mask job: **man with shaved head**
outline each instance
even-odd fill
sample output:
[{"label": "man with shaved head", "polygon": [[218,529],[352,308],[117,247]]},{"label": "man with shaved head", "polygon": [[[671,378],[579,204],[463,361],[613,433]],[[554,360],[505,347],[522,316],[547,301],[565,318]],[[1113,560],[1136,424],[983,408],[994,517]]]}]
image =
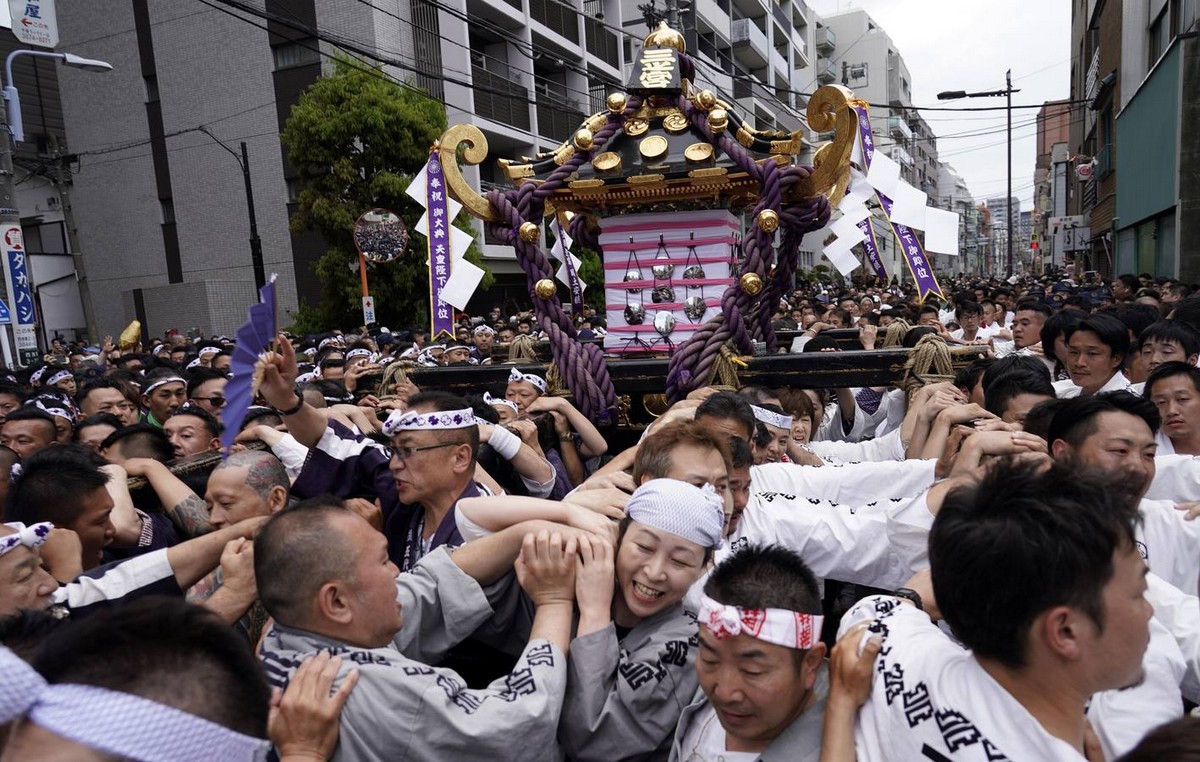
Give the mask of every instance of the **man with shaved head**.
[{"label": "man with shaved head", "polygon": [[210,511],[210,521],[215,528],[220,528],[248,518],[273,515],[287,505],[289,493],[289,481],[283,464],[272,453],[260,451],[246,451],[233,454],[216,467],[209,477],[205,499]]},{"label": "man with shaved head", "polygon": [[[205,499],[210,511],[210,522],[216,531],[248,519],[271,516],[287,506],[289,481],[282,463],[272,453],[257,451],[245,451],[232,454],[214,469],[209,478]],[[256,643],[267,620],[266,612],[257,601],[252,567],[253,556],[248,547],[238,564],[244,567],[237,577],[239,588],[236,595],[216,597],[215,593],[226,584],[225,571],[220,567],[188,591],[188,599],[192,602],[204,602],[227,622],[236,622],[252,644]],[[248,589],[240,588],[248,582]]]}]

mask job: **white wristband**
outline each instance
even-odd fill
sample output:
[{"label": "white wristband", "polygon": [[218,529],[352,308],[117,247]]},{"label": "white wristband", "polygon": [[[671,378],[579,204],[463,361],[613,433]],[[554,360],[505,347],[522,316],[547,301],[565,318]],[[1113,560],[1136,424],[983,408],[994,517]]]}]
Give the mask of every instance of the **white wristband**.
[{"label": "white wristband", "polygon": [[495,426],[489,439],[488,443],[496,453],[506,460],[511,460],[519,451],[522,444],[521,438],[501,426]]}]

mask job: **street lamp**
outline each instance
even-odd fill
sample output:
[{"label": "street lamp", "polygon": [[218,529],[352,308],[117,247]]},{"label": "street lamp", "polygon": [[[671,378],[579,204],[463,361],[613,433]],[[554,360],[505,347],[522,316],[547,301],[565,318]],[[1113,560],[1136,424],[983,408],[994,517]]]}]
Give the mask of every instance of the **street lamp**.
[{"label": "street lamp", "polygon": [[258,231],[250,171],[248,163],[247,145],[245,141],[240,142],[240,154],[215,136],[206,126],[196,128],[234,156],[242,170],[247,201],[249,221],[251,254],[256,290],[261,290],[266,283],[261,240]]},{"label": "street lamp", "polygon": [[18,93],[12,73],[13,60],[19,56],[29,56],[61,60],[65,66],[96,72],[112,71],[112,65],[103,61],[81,57],[73,54],[19,49],[12,51],[7,57],[5,67],[5,80],[8,84],[4,87],[3,96],[6,108],[6,122],[13,141],[18,143],[24,141],[23,124]]},{"label": "street lamp", "polygon": [[[18,90],[15,86],[12,73],[13,60],[19,56],[56,59],[67,66],[98,72],[112,71],[113,66],[107,62],[81,57],[73,54],[34,50],[20,49],[13,51],[7,56],[4,75],[3,102],[4,119],[14,143],[24,141],[24,136]],[[0,228],[7,231],[15,228],[14,235],[20,235],[20,217],[15,198],[15,188],[12,158],[12,146],[8,140],[0,139]],[[98,332],[84,262],[80,251],[72,240],[72,255],[89,341],[98,341]],[[18,330],[8,259],[4,257],[5,291],[13,314],[14,336],[17,340],[18,357],[31,351],[30,357],[36,358],[36,343],[31,324]],[[3,343],[6,364],[11,366],[6,339]],[[73,238],[73,221],[67,218],[68,236]],[[64,204],[64,215],[69,214],[70,202]],[[22,347],[22,340],[34,345]]]},{"label": "street lamp", "polygon": [[1007,132],[1007,191],[1005,203],[1007,223],[1007,275],[1011,277],[1014,272],[1014,249],[1013,218],[1011,204],[1012,190],[1012,93],[1021,91],[1012,88],[1011,69],[1006,72],[1006,88],[1001,90],[976,92],[970,93],[963,91],[944,91],[937,94],[938,100],[955,100],[965,98],[994,97],[1006,96]]}]

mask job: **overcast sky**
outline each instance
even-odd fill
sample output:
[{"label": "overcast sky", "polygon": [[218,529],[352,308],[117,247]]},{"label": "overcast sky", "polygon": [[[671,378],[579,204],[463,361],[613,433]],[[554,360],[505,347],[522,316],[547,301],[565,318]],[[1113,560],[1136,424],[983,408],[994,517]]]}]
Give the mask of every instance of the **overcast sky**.
[{"label": "overcast sky", "polygon": [[[1004,98],[982,98],[938,103],[936,93],[948,90],[985,91],[1005,88],[1005,71],[1011,67],[1014,87],[1013,106],[1039,103],[1069,97],[1070,55],[1070,4],[1059,0],[854,0],[806,0],[819,15],[860,8],[866,11],[891,38],[910,71],[914,106],[1004,106]],[[1006,179],[1005,110],[993,112],[924,112],[924,117],[938,136],[939,159],[950,162],[967,183],[977,201],[1004,195]],[[1035,108],[1013,110],[1013,195],[1020,199],[1022,211],[1031,207],[1036,146]],[[837,58],[852,52],[852,40],[838,40]]]}]

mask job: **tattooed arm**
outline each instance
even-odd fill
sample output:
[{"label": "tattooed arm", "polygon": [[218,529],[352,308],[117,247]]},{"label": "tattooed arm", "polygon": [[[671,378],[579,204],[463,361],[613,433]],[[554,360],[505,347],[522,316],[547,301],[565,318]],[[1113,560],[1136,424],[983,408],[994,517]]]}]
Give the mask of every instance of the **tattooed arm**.
[{"label": "tattooed arm", "polygon": [[198,496],[170,471],[166,465],[156,460],[145,458],[132,458],[125,463],[125,467],[130,476],[141,476],[147,479],[157,495],[166,513],[184,537],[194,537],[208,533],[213,529],[209,521],[209,511],[203,499]]}]

